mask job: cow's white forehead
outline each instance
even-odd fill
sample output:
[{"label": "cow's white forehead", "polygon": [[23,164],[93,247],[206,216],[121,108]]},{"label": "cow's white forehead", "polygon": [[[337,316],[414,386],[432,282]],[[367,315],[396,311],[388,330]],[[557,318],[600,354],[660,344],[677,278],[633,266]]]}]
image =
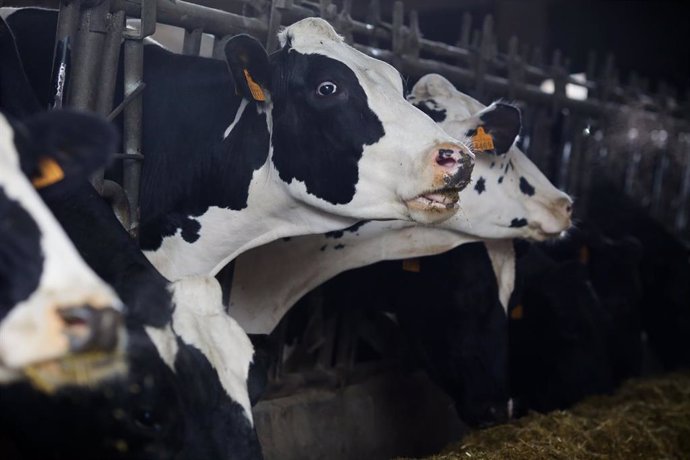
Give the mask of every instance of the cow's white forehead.
[{"label": "cow's white forehead", "polygon": [[[374,73],[383,77],[392,84],[396,91],[402,94],[402,83],[398,71],[388,63],[371,57],[346,44],[343,39],[328,22],[320,18],[306,18],[291,25],[280,32],[279,39],[282,47],[289,43],[290,49],[303,54],[320,54],[341,62],[348,66],[357,76],[363,82]],[[369,93],[367,85],[363,85],[365,92]],[[371,94],[366,94],[371,98]]]},{"label": "cow's white forehead", "polygon": [[278,35],[281,47],[289,41],[292,47],[299,48],[312,45],[319,43],[323,44],[325,40],[337,43],[343,43],[343,39],[328,22],[320,18],[315,18],[311,17],[299,21],[282,30]]}]

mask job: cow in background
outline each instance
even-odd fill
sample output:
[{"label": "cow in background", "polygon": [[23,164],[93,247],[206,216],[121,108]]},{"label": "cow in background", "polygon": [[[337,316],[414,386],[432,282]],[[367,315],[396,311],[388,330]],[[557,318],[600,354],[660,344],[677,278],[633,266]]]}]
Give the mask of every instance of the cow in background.
[{"label": "cow in background", "polygon": [[670,370],[690,367],[690,251],[684,243],[674,236],[646,212],[624,195],[609,182],[600,177],[596,177],[591,186],[590,194],[591,198],[588,209],[588,219],[597,225],[605,235],[618,239],[629,237],[635,238],[641,245],[640,278],[642,287],[641,300],[641,320],[650,347],[666,370]]},{"label": "cow in background", "polygon": [[27,378],[44,391],[50,391],[67,384],[94,384],[99,380],[123,372],[123,364],[118,357],[127,341],[122,322],[122,302],[111,288],[88,267],[34,190],[25,174],[31,175],[35,186],[40,187],[66,180],[84,179],[104,163],[114,151],[117,137],[113,129],[102,120],[71,112],[64,112],[39,116],[21,126],[0,115],[0,381],[3,385]]}]

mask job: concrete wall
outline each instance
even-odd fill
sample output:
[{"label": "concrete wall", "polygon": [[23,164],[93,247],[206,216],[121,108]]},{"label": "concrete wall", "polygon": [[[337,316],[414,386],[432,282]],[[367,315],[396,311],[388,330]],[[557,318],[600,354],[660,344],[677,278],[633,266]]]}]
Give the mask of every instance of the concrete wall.
[{"label": "concrete wall", "polygon": [[365,382],[347,386],[337,390],[307,390],[291,396],[262,401],[254,408],[254,418],[266,460],[343,460],[347,459],[368,460],[388,459],[398,456],[418,456],[436,453],[450,442],[459,440],[466,429],[455,413],[452,401],[431,383],[424,374],[389,373],[371,378]]}]

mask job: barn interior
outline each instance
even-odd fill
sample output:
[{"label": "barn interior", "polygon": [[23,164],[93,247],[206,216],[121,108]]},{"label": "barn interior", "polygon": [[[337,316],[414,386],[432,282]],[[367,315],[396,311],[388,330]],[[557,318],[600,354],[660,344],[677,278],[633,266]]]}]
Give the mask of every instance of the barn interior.
[{"label": "barn interior", "polygon": [[[256,37],[269,52],[278,49],[277,30],[308,16],[324,17],[357,50],[393,65],[402,75],[408,92],[427,73],[441,74],[460,91],[486,105],[498,100],[520,108],[522,126],[515,144],[556,188],[574,198],[571,236],[560,236],[569,246],[551,242],[510,244],[525,267],[540,258],[532,252],[535,245],[554,262],[540,273],[525,269],[504,309],[496,351],[495,361],[478,366],[504,365],[514,388],[524,383],[522,400],[513,394],[504,415],[492,407],[487,420],[469,422],[459,402],[468,388],[449,388],[446,371],[454,355],[443,365],[428,356],[437,347],[447,350],[462,341],[463,327],[452,328],[464,318],[431,307],[462,296],[448,288],[444,298],[421,300],[413,320],[402,320],[401,305],[415,294],[403,286],[456,283],[438,273],[494,271],[480,240],[439,255],[404,258],[343,272],[307,293],[268,329],[249,336],[266,373],[264,393],[252,412],[263,455],[266,460],[432,458],[633,458],[580,447],[589,442],[605,445],[620,434],[601,434],[601,427],[639,416],[631,410],[609,416],[594,412],[614,400],[622,404],[645,397],[656,416],[638,415],[650,424],[626,430],[627,439],[643,439],[639,433],[659,432],[644,441],[665,448],[648,456],[690,457],[688,401],[690,354],[690,71],[690,4],[681,1],[543,0],[0,0],[0,7],[60,8],[59,38],[72,37],[69,87],[65,90],[64,106],[95,112],[113,121],[126,116],[133,122],[118,158],[124,170],[119,214],[126,229],[136,237],[139,175],[147,153],[141,149],[141,109],[141,92],[146,91],[140,51],[149,37],[177,53],[219,59],[229,38],[242,32]],[[632,364],[597,388],[593,360],[605,350],[640,346]],[[112,103],[121,41],[131,50],[123,53],[129,87],[120,106]],[[495,297],[491,307],[499,306],[497,282],[490,276],[486,284],[468,282],[465,292]],[[217,276],[229,306],[237,265],[231,261]],[[572,310],[552,312],[526,325],[530,303]],[[567,430],[597,432],[596,440],[575,438],[560,446]],[[544,349],[566,350],[566,373]],[[559,441],[522,452],[520,448],[556,433]],[[605,370],[614,374],[628,356],[612,356]],[[629,343],[617,336],[620,321],[633,330]],[[477,329],[466,335],[479,342],[493,331]],[[629,252],[605,253],[611,244],[631,248]],[[608,344],[603,349],[592,346],[594,335]],[[465,382],[472,380],[463,369],[452,369]],[[565,399],[539,399],[551,391]],[[326,250],[339,251],[337,235]],[[431,331],[431,340],[414,334],[421,330]],[[504,451],[490,453],[490,444],[504,446]],[[553,338],[560,327],[568,338]],[[581,300],[584,289],[595,300]],[[103,192],[103,176],[94,183]],[[467,193],[474,193],[477,182],[473,180]],[[462,269],[458,258],[472,264]],[[479,388],[492,382],[471,382]],[[537,419],[537,429],[525,425]]]}]

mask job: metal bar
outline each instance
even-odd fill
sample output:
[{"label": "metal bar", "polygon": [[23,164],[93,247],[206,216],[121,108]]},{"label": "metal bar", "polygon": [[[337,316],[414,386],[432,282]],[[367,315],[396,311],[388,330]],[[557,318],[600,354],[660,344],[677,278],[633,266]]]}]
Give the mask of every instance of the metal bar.
[{"label": "metal bar", "polygon": [[126,95],[121,103],[110,112],[107,116],[108,121],[113,121],[124,109],[129,103],[133,100],[145,89],[146,85],[143,81],[136,88]]},{"label": "metal bar", "polygon": [[[243,32],[251,34],[263,40],[267,30],[267,24],[255,18],[249,18],[239,15],[178,0],[174,2],[167,0],[156,0],[158,22],[183,28],[187,30],[202,28],[207,33],[220,36],[234,34]],[[128,17],[141,17],[139,3],[126,0],[113,0],[112,10],[126,9]]]},{"label": "metal bar", "polygon": [[[125,155],[142,155],[141,141],[142,137],[143,95],[139,95],[130,100],[124,108],[124,132],[123,136]],[[126,98],[143,85],[143,45],[142,40],[125,40],[124,49],[125,66],[124,73],[124,93]],[[123,160],[123,185],[129,201],[130,211],[130,226],[128,230],[134,238],[138,238],[139,206],[139,188],[141,172],[141,162],[137,160]]]},{"label": "metal bar", "polygon": [[[93,109],[101,115],[106,116],[112,109],[118,70],[120,51],[125,23],[125,16],[124,11],[119,11],[111,15],[107,22],[107,30],[102,47],[102,60],[100,69],[92,63],[91,65],[96,68],[96,72],[100,71],[98,81],[93,83],[96,100]],[[108,191],[104,189],[104,171],[101,169],[92,175],[91,182],[98,193],[105,197],[106,192],[112,192],[112,186]],[[118,205],[121,212],[122,206]]]},{"label": "metal bar", "polygon": [[64,98],[69,70],[71,67],[71,50],[73,39],[79,26],[80,10],[81,0],[77,0],[69,3],[61,2],[58,15],[58,19],[54,49],[53,67],[51,73],[51,86],[50,93],[54,98],[51,104],[51,108],[61,108],[64,102]]},{"label": "metal bar", "polygon": [[96,111],[102,115],[106,116],[110,112],[112,108],[118,69],[123,30],[125,25],[125,15],[124,11],[118,11],[111,16],[103,50],[103,61],[100,74],[100,90],[98,93],[96,105]]},{"label": "metal bar", "polygon": [[73,57],[72,72],[67,95],[68,105],[77,108],[87,110],[95,110],[96,105],[98,76],[103,56],[103,51],[107,30],[107,15],[109,6],[107,1],[99,5],[82,11],[79,30],[75,42],[75,48]]},{"label": "metal bar", "polygon": [[684,231],[688,226],[690,203],[690,134],[686,133],[683,136],[684,143],[682,143],[685,147],[685,164],[679,202],[679,210],[675,220],[675,227],[678,232]]},{"label": "metal bar", "polygon": [[191,55],[198,56],[200,52],[201,46],[201,42],[203,30],[202,28],[196,28],[192,30],[185,30],[182,53],[186,55]]}]

